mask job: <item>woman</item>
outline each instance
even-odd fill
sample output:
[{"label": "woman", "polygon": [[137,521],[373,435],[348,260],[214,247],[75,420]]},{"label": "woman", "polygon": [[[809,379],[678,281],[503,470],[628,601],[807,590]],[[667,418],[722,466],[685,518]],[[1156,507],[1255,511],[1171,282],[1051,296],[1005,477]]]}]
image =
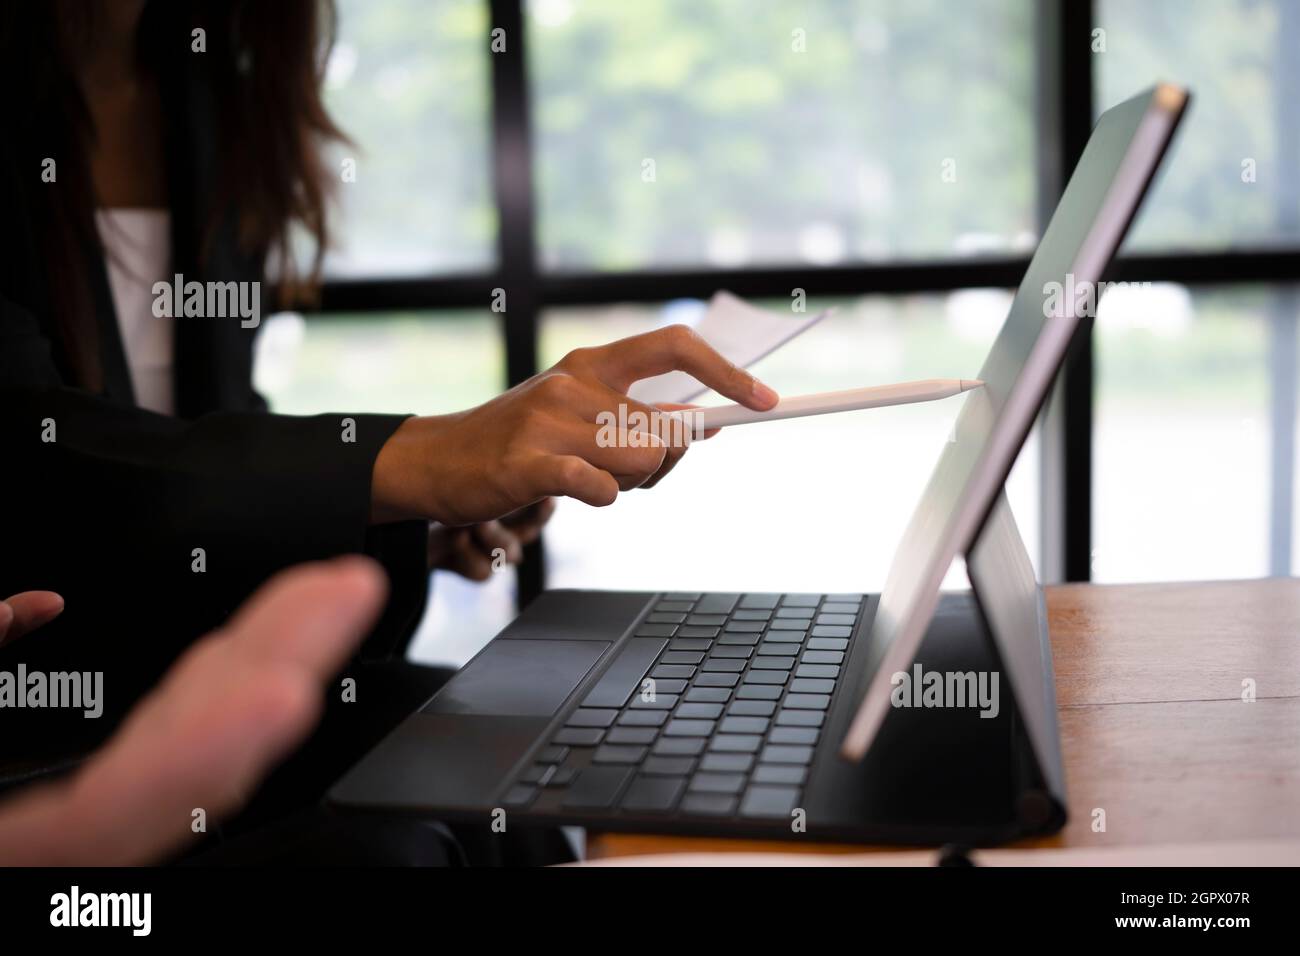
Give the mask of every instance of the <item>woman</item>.
[{"label": "woman", "polygon": [[[316,274],[296,275],[289,237],[296,229],[314,240],[316,266],[328,237],[326,207],[331,176],[322,165],[321,145],[340,135],[321,104],[321,77],[332,24],[331,9],[311,0],[272,2],[30,1],[5,4],[0,16],[0,65],[8,89],[0,173],[0,441],[10,512],[0,569],[0,594],[47,587],[65,595],[68,610],[23,654],[28,669],[104,671],[107,713],[119,715],[189,642],[215,626],[273,571],[301,561],[364,550],[387,568],[393,595],[365,650],[373,658],[399,653],[423,606],[430,553],[448,555],[447,540],[429,546],[430,521],[446,528],[490,523],[559,494],[606,506],[623,490],[652,484],[674,465],[684,449],[633,441],[606,448],[595,441],[597,413],[623,404],[632,381],[678,368],[754,409],[771,407],[777,396],[681,327],[573,353],[552,369],[473,410],[435,417],[345,414],[300,418],[270,415],[251,385],[253,329],[236,317],[157,315],[152,283],[180,274],[185,282],[260,283],[268,258],[281,263],[280,302],[311,292]],[[413,667],[358,677],[357,707],[341,719],[351,737],[314,776],[323,779],[429,693],[442,677]],[[79,750],[102,737],[112,724],[30,712],[6,719],[5,749],[46,756],[54,749]],[[448,561],[470,561],[468,541],[515,550],[505,526],[491,525],[472,536],[461,531]]]}]

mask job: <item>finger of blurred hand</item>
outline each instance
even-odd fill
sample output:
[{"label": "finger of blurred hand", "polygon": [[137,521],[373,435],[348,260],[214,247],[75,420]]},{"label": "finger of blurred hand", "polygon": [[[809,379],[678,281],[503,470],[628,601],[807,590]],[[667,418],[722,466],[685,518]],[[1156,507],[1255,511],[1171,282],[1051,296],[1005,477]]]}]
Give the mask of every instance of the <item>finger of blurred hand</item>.
[{"label": "finger of blurred hand", "polygon": [[480,545],[475,541],[470,527],[457,529],[452,545],[452,552],[447,569],[469,580],[483,582],[489,579],[493,571],[493,562],[491,556],[484,553]]},{"label": "finger of blurred hand", "polygon": [[522,545],[514,532],[506,527],[501,521],[488,521],[470,527],[470,538],[478,547],[481,553],[494,560],[498,551],[508,563],[519,563],[523,557]]},{"label": "finger of blurred hand", "polygon": [[539,537],[544,527],[556,511],[556,499],[548,497],[502,518],[500,522],[512,531],[522,545],[529,545]]},{"label": "finger of blurred hand", "polygon": [[[44,863],[136,864],[154,860],[192,838],[192,811],[202,808],[210,824],[244,800],[268,769],[305,736],[320,712],[323,681],[334,674],[377,618],[387,587],[382,571],[369,559],[349,557],[283,572],[256,593],[225,627],[191,646],[151,695],[131,712],[122,728],[64,789],[32,794],[0,816],[0,845],[11,858],[35,857]],[[5,842],[14,834],[20,843]]]},{"label": "finger of blurred hand", "polygon": [[584,358],[606,384],[623,393],[636,381],[673,371],[684,371],[703,384],[734,401],[756,410],[768,410],[780,400],[775,391],[719,354],[701,337],[687,326],[675,325],[614,342],[602,347],[584,351]]},{"label": "finger of blurred hand", "polygon": [[64,600],[58,593],[47,591],[29,591],[20,593],[0,602],[0,646],[17,639],[56,618],[64,610]]}]

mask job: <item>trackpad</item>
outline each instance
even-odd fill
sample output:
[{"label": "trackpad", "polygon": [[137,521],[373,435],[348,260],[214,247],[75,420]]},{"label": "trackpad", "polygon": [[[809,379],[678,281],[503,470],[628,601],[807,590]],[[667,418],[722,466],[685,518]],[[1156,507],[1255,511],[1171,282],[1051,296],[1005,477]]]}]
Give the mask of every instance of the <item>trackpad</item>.
[{"label": "trackpad", "polygon": [[476,658],[456,675],[424,708],[424,712],[506,716],[549,716],[559,708],[610,646],[610,642],[549,640],[495,640]]}]

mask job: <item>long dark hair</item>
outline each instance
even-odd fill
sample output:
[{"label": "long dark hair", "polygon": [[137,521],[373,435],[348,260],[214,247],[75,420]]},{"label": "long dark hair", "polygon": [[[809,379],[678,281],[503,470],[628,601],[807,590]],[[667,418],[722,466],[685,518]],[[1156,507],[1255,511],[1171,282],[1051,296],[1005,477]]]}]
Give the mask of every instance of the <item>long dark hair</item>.
[{"label": "long dark hair", "polygon": [[[326,58],[334,37],[335,13],[332,0],[147,0],[137,30],[139,66],[154,73],[160,85],[176,81],[170,70],[187,68],[195,30],[203,30],[202,68],[207,71],[218,129],[213,139],[217,153],[216,192],[204,199],[208,213],[196,239],[201,266],[218,227],[232,225],[240,251],[262,263],[272,255],[280,266],[280,302],[311,296],[329,236],[326,217],[331,180],[323,165],[322,148],[329,139],[345,139],[324,108],[321,94]],[[87,154],[96,134],[78,79],[78,66],[96,39],[98,5],[82,0],[5,0],[0,6],[0,68],[13,114],[7,124],[22,173],[41,169],[42,157],[57,157],[58,188],[31,189],[30,225],[40,236],[48,296],[72,383],[94,391],[100,387],[99,349],[86,260],[99,241],[94,226],[95,197]],[[300,275],[290,243],[295,232],[305,233],[316,245],[310,267]]]}]

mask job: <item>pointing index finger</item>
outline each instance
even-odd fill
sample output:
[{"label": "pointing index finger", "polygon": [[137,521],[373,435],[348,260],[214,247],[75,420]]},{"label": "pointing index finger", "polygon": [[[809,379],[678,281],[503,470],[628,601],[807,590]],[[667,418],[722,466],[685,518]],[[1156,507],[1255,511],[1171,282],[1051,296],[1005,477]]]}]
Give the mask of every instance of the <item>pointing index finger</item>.
[{"label": "pointing index finger", "polygon": [[616,341],[593,351],[592,359],[595,371],[607,384],[623,393],[636,381],[673,371],[683,371],[724,396],[749,408],[762,411],[772,408],[778,401],[777,393],[748,372],[733,364],[710,346],[702,337],[686,326],[676,325]]}]

